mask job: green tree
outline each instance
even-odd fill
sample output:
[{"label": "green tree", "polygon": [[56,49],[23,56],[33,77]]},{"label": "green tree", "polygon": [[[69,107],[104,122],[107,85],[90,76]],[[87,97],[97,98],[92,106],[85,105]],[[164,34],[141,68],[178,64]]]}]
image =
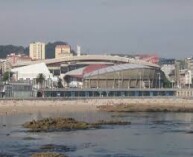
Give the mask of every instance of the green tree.
[{"label": "green tree", "polygon": [[39,84],[40,84],[41,89],[45,80],[45,75],[42,73],[41,73],[39,74],[38,75],[36,79],[36,83]]},{"label": "green tree", "polygon": [[163,81],[163,87],[166,88],[172,88],[172,82],[171,82],[165,77]]},{"label": "green tree", "polygon": [[58,88],[63,88],[62,81],[61,77],[60,79],[59,77],[58,84]]},{"label": "green tree", "polygon": [[3,76],[3,81],[5,82],[10,81],[13,75],[13,73],[9,71],[8,71],[4,73]]}]

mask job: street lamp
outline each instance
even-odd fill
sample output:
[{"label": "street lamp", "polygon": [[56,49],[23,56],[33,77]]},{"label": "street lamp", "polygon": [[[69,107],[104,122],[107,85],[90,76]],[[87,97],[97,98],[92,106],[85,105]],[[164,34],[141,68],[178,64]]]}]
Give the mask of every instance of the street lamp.
[{"label": "street lamp", "polygon": [[174,82],[176,81],[172,80],[171,83],[172,81],[172,88],[174,88]]},{"label": "street lamp", "polygon": [[139,73],[140,77],[140,83],[139,81],[140,85],[140,89],[141,89],[141,85],[142,87],[141,82],[142,77],[141,76],[141,72]]},{"label": "street lamp", "polygon": [[149,88],[151,88],[151,83],[149,78]]},{"label": "street lamp", "polygon": [[160,79],[160,73],[157,73],[159,81],[159,89],[161,84],[160,85],[161,82],[160,81],[161,77]]},{"label": "street lamp", "polygon": [[142,77],[140,72],[140,90],[142,87]]},{"label": "street lamp", "polygon": [[188,79],[189,87],[190,89],[191,83],[191,78],[192,80],[191,75],[191,73],[188,69]]}]

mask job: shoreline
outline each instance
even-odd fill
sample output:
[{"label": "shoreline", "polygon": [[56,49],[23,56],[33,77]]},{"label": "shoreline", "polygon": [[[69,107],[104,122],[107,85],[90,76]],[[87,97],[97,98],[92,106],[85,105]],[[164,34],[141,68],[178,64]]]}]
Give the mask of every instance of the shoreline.
[{"label": "shoreline", "polygon": [[[145,112],[149,111],[150,112],[154,110],[155,109],[160,109],[160,108],[166,111],[167,112],[179,111],[186,112],[190,111],[193,112],[193,99],[171,98],[142,98],[138,99],[136,98],[128,99],[130,98],[119,99],[115,98],[109,99],[104,99],[106,98],[102,99],[84,99],[76,100],[78,99],[72,100],[42,100],[44,99],[38,100],[0,100],[0,115],[20,114],[25,113],[46,112],[76,112],[95,111],[99,111],[100,106],[111,106],[109,107],[115,106],[118,108],[121,106],[125,106],[129,107],[131,112]],[[102,110],[105,111],[107,110]]]}]

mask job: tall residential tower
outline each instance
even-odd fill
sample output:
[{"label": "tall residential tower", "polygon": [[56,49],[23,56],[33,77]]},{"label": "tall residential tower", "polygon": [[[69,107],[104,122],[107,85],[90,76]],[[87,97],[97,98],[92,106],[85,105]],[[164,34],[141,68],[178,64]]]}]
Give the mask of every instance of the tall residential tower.
[{"label": "tall residential tower", "polygon": [[34,60],[41,60],[45,59],[45,43],[38,42],[34,42],[30,44],[29,51],[30,57]]}]

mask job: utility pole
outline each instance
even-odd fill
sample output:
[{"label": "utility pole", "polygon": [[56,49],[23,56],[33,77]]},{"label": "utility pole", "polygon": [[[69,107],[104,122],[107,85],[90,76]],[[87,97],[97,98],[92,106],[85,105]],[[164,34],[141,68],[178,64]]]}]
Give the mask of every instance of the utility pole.
[{"label": "utility pole", "polygon": [[149,88],[151,88],[150,79],[149,80]]},{"label": "utility pole", "polygon": [[160,84],[161,86],[160,77],[160,73],[158,73],[159,77],[159,90],[161,87]]},{"label": "utility pole", "polygon": [[157,83],[158,81],[158,87],[160,90],[161,86],[161,80],[160,73],[161,72],[157,73],[158,79]]},{"label": "utility pole", "polygon": [[99,68],[97,71],[97,90],[99,87]]},{"label": "utility pole", "polygon": [[141,71],[140,73],[140,90],[141,88]]},{"label": "utility pole", "polygon": [[10,83],[11,72],[8,72],[8,82]]},{"label": "utility pole", "polygon": [[176,86],[179,87],[180,77],[179,68],[180,70],[180,63],[176,61],[175,64],[175,72],[176,82]]}]

